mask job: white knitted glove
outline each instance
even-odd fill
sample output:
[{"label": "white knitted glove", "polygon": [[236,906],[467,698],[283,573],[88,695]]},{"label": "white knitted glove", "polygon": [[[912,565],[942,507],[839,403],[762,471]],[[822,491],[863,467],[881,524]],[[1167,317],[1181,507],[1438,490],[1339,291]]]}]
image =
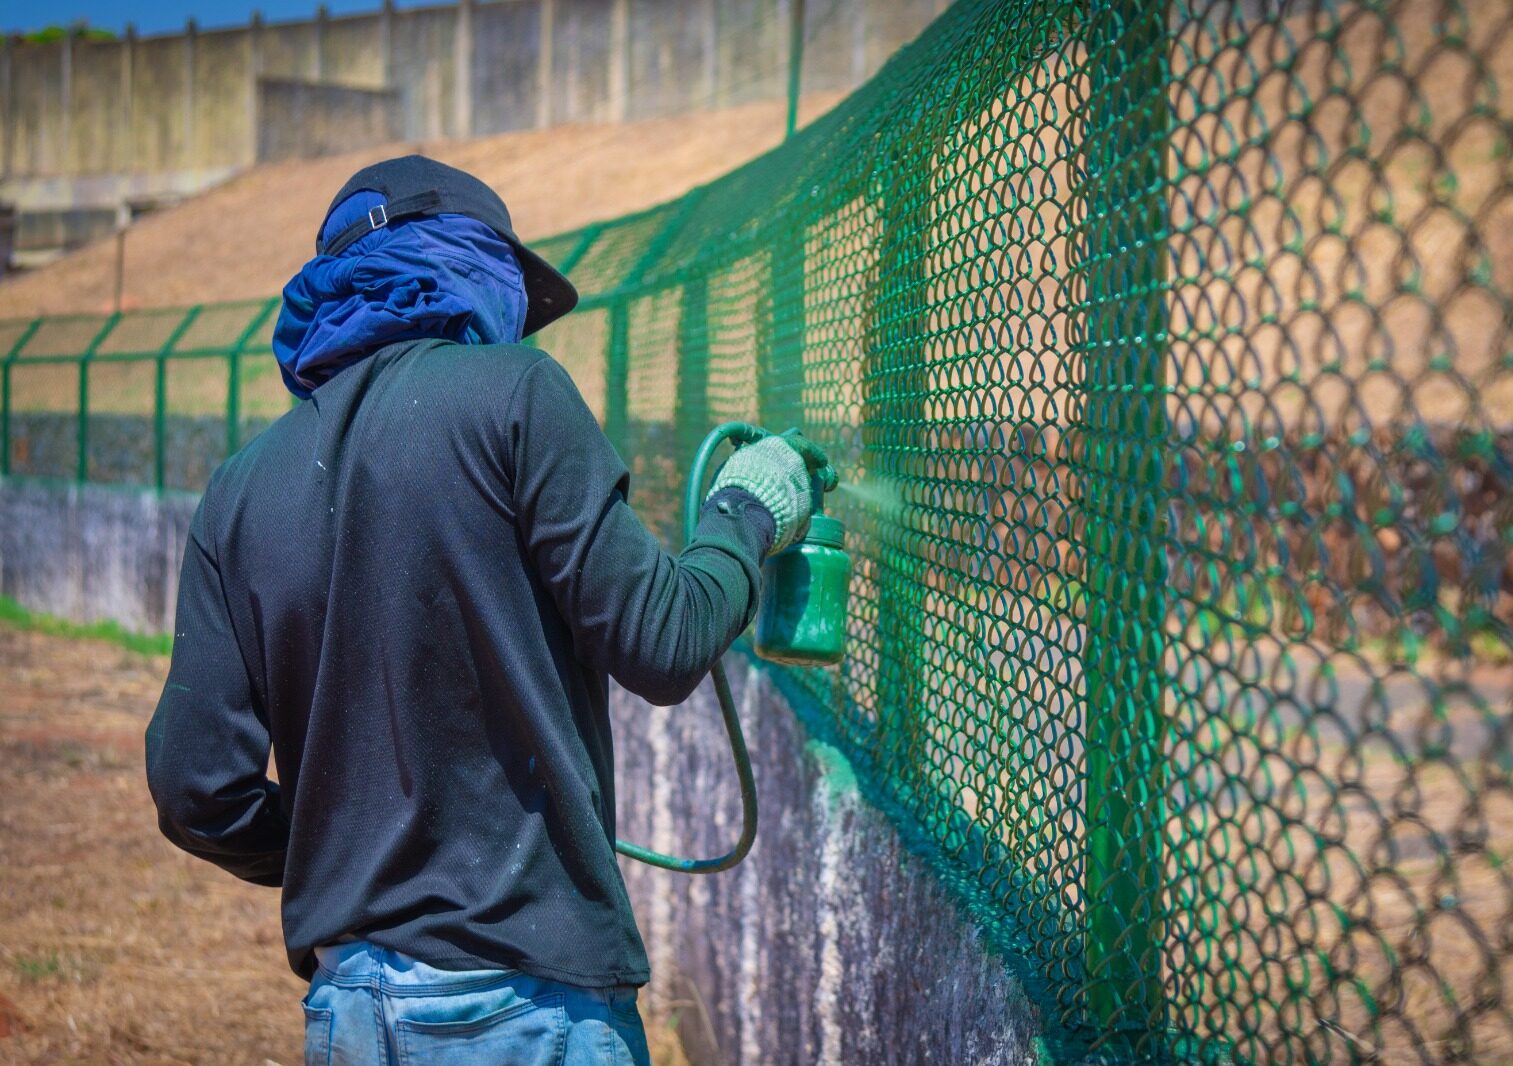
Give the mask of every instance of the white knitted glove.
[{"label": "white knitted glove", "polygon": [[777,530],[770,554],[780,551],[801,538],[807,529],[814,505],[813,477],[804,456],[782,436],[768,436],[737,449],[720,469],[711,488],[709,496],[725,488],[741,488],[756,497],[773,518]]}]

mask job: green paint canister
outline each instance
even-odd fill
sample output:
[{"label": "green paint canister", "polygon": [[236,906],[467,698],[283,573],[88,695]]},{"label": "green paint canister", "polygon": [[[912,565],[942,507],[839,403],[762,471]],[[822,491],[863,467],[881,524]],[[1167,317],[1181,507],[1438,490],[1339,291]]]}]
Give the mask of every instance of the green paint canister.
[{"label": "green paint canister", "polygon": [[768,661],[807,666],[828,666],[841,661],[844,651],[851,560],[844,550],[844,524],[825,514],[814,514],[805,538],[767,559],[763,567],[762,591],[756,626],[755,651]]}]

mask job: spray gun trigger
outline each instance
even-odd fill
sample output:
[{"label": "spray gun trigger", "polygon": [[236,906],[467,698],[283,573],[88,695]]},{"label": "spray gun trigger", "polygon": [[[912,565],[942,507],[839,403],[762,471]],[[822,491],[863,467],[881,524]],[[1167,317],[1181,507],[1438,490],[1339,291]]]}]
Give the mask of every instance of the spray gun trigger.
[{"label": "spray gun trigger", "polygon": [[731,423],[728,427],[728,437],[734,442],[737,447],[754,443],[770,435],[769,431],[761,427],[745,423]]}]

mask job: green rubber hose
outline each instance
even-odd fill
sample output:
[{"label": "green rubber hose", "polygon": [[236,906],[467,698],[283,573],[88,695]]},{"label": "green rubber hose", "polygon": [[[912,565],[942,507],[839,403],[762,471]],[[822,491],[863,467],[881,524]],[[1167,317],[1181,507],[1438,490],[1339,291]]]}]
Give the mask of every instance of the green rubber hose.
[{"label": "green rubber hose", "polygon": [[[741,835],[732,850],[722,856],[706,859],[692,859],[665,854],[622,840],[616,840],[615,848],[621,854],[656,867],[691,874],[709,874],[732,868],[746,856],[755,840],[758,819],[755,784],[748,752],[722,661],[717,660],[710,671],[732,753],[739,781],[743,820]],[[706,436],[695,457],[686,490],[684,532],[685,542],[692,540],[703,504],[702,491],[707,466],[713,454],[724,440],[733,440],[741,444],[750,443],[768,435],[764,429],[745,423],[729,422],[718,426]]]}]

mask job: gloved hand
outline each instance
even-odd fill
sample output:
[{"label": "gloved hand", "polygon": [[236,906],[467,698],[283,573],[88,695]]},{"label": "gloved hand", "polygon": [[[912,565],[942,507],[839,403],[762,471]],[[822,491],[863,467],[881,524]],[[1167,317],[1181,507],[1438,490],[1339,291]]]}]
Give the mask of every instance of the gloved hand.
[{"label": "gloved hand", "polygon": [[737,449],[716,474],[709,497],[726,488],[741,488],[756,497],[773,518],[777,533],[769,554],[780,551],[802,538],[808,527],[810,517],[821,501],[822,493],[836,487],[838,477],[823,450],[802,436],[796,428],[779,435],[765,437]]}]

